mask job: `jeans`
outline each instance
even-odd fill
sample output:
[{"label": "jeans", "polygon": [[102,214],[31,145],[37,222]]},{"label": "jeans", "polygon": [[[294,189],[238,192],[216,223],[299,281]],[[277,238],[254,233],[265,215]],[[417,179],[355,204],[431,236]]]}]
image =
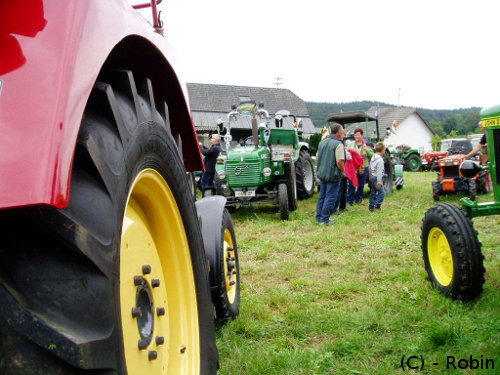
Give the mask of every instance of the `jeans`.
[{"label": "jeans", "polygon": [[316,217],[316,221],[323,223],[327,223],[330,221],[330,217],[333,213],[335,209],[335,203],[336,203],[340,187],[341,181],[330,182],[320,181],[320,191],[317,204]]},{"label": "jeans", "polygon": [[356,189],[350,180],[349,181],[348,192],[347,197],[347,201],[351,206],[354,202],[361,203],[363,199],[364,187],[369,175],[369,170],[368,166],[362,174],[357,173],[357,177],[359,186]]},{"label": "jeans", "polygon": [[373,177],[371,183],[371,188],[370,197],[369,208],[371,209],[375,207],[380,208],[383,202],[385,195],[385,189],[383,185],[382,186],[379,191],[378,189],[377,191],[377,181],[376,177]]},{"label": "jeans", "polygon": [[348,180],[345,176],[341,179],[339,191],[335,205],[335,210],[344,211],[346,207],[346,203],[347,203],[346,199],[347,183]]},{"label": "jeans", "polygon": [[211,173],[205,172],[202,174],[201,183],[202,190],[203,190],[209,187],[213,187],[214,185],[214,179],[215,173]]}]

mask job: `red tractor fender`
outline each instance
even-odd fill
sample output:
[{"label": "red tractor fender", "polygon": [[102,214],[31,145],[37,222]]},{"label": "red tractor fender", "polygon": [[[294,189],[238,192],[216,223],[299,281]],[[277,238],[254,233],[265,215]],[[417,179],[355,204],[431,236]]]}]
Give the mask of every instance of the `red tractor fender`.
[{"label": "red tractor fender", "polygon": [[183,154],[187,170],[203,170],[203,162],[198,147],[198,141],[189,111],[186,86],[179,81],[174,50],[164,38],[153,31],[152,27],[127,2],[119,0],[92,1],[26,0],[21,2],[0,0],[0,127],[0,208],[45,204],[64,209],[69,203],[72,162],[76,140],[86,103],[101,69],[127,69],[151,79],[156,97],[166,101],[169,106],[172,133],[182,139]]}]

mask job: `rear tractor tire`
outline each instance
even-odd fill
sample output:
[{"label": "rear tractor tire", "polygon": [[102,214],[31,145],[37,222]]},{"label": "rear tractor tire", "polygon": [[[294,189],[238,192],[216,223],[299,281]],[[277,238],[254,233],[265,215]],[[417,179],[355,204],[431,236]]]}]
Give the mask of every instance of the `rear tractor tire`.
[{"label": "rear tractor tire", "polygon": [[296,179],[297,191],[297,195],[299,199],[307,199],[311,197],[314,193],[314,187],[315,177],[314,166],[313,161],[308,151],[304,150],[300,150],[299,159],[295,163]]},{"label": "rear tractor tire", "polygon": [[421,240],[423,256],[426,271],[432,284],[444,295],[453,299],[468,301],[478,298],[482,292],[485,270],[483,264],[483,257],[481,251],[481,244],[478,240],[477,233],[474,229],[472,222],[458,206],[447,204],[440,204],[431,208],[426,212],[422,225]]},{"label": "rear tractor tire", "polygon": [[216,374],[218,364],[213,315],[204,248],[190,185],[175,142],[170,134],[165,102],[154,102],[151,82],[146,79],[135,79],[131,72],[113,71],[102,75],[93,90],[85,110],[74,157],[70,202],[66,209],[39,207],[0,213],[2,225],[0,255],[0,304],[7,309],[0,313],[0,373],[4,375],[23,374],[159,374]]}]

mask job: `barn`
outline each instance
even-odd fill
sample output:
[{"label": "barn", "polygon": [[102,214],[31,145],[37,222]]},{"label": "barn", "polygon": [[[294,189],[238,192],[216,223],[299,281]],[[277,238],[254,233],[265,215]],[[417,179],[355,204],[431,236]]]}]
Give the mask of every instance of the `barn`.
[{"label": "barn", "polygon": [[[310,117],[305,102],[288,89],[255,87],[191,83],[187,83],[189,102],[197,134],[201,141],[206,141],[211,133],[216,132],[217,119],[226,120],[232,105],[251,100],[257,103],[262,103],[271,116],[280,110],[287,110],[299,119],[299,136],[305,139],[322,129],[316,129]],[[251,135],[251,122],[249,117],[243,116],[231,124],[231,131],[234,141]],[[284,120],[283,128],[293,128],[293,122]]]}]

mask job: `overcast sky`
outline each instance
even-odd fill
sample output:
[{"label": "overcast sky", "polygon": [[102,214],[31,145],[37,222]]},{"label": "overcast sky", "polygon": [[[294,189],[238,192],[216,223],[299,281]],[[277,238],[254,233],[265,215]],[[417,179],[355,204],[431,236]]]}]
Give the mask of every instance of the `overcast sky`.
[{"label": "overcast sky", "polygon": [[267,87],[275,87],[276,76],[282,78],[280,87],[289,89],[306,101],[343,102],[366,100],[434,109],[450,109],[475,106],[482,107],[500,103],[500,75],[499,20],[500,0],[418,0],[382,0],[378,1],[332,0],[255,0],[249,1],[227,0],[164,0],[162,5],[167,37],[176,47],[182,60],[184,79],[188,82]]}]

